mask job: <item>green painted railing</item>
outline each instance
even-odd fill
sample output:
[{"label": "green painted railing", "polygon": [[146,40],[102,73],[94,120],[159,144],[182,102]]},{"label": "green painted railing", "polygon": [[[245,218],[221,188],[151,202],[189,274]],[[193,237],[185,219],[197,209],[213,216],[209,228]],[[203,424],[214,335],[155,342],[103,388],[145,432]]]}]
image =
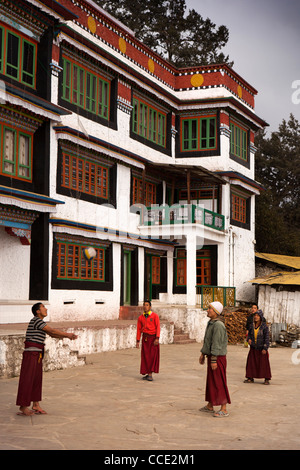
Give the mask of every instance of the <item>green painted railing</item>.
[{"label": "green painted railing", "polygon": [[190,204],[182,205],[178,204],[178,205],[169,206],[165,205],[159,206],[153,206],[145,208],[147,210],[141,211],[141,224],[149,226],[162,225],[184,224],[197,223],[220,231],[224,230],[224,226],[225,220],[224,216],[196,205]]},{"label": "green painted railing", "polygon": [[201,308],[206,309],[210,303],[214,301],[218,301],[222,303],[224,307],[226,306],[231,307],[235,307],[236,295],[236,291],[235,287],[212,286],[203,285],[199,286],[196,286],[196,304],[201,306]]}]

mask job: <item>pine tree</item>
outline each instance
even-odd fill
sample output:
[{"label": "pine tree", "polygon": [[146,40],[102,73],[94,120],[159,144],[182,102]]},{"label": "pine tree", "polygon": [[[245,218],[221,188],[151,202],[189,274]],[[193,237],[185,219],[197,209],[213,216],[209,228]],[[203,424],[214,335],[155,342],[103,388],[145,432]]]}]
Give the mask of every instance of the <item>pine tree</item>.
[{"label": "pine tree", "polygon": [[258,150],[256,154],[256,179],[264,185],[265,191],[257,198],[256,209],[256,228],[257,250],[264,252],[300,256],[300,124],[291,113],[288,122],[282,121],[277,132],[273,132],[268,139],[265,133],[260,133],[255,140]]},{"label": "pine tree", "polygon": [[193,9],[186,14],[186,5],[185,0],[101,0],[97,0],[98,5],[121,21],[134,32],[136,37],[145,44],[177,67],[186,67],[202,65],[226,63],[231,66],[234,64],[220,50],[227,44],[229,37],[229,32],[226,26],[217,27],[209,18],[205,19]]}]

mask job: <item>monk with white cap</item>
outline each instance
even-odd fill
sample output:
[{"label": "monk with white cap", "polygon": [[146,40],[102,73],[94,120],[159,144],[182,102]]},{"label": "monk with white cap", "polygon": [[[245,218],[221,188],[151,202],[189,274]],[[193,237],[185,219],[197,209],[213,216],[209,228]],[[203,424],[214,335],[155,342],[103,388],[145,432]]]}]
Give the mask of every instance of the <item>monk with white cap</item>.
[{"label": "monk with white cap", "polygon": [[[227,360],[226,359],[228,338],[226,328],[223,320],[220,316],[223,310],[223,305],[217,301],[209,304],[207,311],[207,315],[210,319],[207,325],[199,362],[202,366],[205,362],[205,357],[207,357],[207,372],[206,391],[205,398],[208,403],[200,411],[212,413],[214,417],[224,417],[229,416],[226,405],[231,403],[227,386],[226,371]],[[214,406],[221,406],[220,411],[214,412]]]}]

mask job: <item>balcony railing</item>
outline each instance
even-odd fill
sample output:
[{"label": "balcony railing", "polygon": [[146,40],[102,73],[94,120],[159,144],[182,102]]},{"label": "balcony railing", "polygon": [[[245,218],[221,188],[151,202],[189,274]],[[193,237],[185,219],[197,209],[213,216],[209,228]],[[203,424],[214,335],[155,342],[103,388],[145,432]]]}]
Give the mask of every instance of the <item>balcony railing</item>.
[{"label": "balcony railing", "polygon": [[165,205],[157,206],[153,205],[150,207],[145,208],[145,210],[141,211],[141,224],[149,226],[165,225],[184,224],[197,223],[220,231],[224,230],[224,223],[225,219],[224,216],[194,204],[178,204],[171,206]]},{"label": "balcony railing", "polygon": [[209,304],[214,301],[218,301],[222,303],[223,306],[231,307],[235,307],[235,287],[211,286],[201,285],[203,286],[196,286],[196,304],[201,306],[202,309],[207,309]]}]

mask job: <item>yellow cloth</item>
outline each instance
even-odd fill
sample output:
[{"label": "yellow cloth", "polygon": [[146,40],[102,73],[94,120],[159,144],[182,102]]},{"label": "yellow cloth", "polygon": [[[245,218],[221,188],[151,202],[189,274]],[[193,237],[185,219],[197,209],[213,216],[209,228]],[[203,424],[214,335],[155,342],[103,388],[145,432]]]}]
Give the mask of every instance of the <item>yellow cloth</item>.
[{"label": "yellow cloth", "polygon": [[255,344],[257,342],[257,338],[259,327],[258,328],[254,328],[254,334]]}]

